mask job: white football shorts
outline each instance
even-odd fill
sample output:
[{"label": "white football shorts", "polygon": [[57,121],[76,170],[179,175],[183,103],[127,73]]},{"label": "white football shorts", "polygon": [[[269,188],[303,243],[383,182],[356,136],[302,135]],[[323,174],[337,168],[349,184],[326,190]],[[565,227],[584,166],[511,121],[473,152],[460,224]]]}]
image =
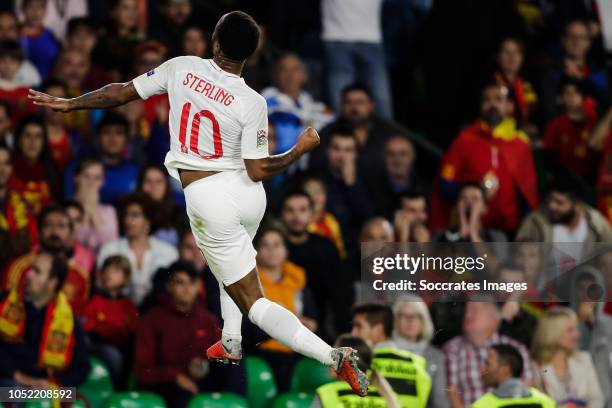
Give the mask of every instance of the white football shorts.
[{"label": "white football shorts", "polygon": [[245,169],[221,172],[193,182],[184,189],[186,208],[193,234],[213,274],[219,282],[226,286],[233,284],[247,275],[256,265],[256,252],[252,243],[266,208],[266,196],[262,183],[253,182],[248,176]]}]

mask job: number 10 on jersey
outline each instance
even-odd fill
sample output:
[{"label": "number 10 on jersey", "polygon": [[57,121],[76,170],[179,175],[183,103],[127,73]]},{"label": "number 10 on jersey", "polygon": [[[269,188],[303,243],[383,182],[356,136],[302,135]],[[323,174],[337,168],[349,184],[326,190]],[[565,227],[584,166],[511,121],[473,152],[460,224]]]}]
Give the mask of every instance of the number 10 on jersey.
[{"label": "number 10 on jersey", "polygon": [[[190,150],[204,159],[216,159],[223,156],[223,150],[219,126],[219,124],[212,112],[205,109],[198,112],[194,115],[191,124],[190,138],[188,147],[186,142],[188,122],[191,109],[191,102],[186,102],[182,108],[179,136],[179,141],[181,145],[181,151],[186,154]],[[208,119],[212,123],[213,136],[214,154],[210,155],[204,155],[198,150],[200,123],[202,118]]]}]

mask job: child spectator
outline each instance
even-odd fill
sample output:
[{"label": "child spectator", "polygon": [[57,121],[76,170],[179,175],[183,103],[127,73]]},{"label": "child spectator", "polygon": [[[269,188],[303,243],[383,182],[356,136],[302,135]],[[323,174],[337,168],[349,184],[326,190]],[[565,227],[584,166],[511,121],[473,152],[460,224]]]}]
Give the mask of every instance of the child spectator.
[{"label": "child spectator", "polygon": [[[19,27],[17,17],[10,11],[0,11],[0,40],[3,41],[8,40],[15,41],[19,41]],[[40,85],[41,81],[40,75],[36,67],[29,60],[23,60],[16,74],[16,81],[23,86],[28,87],[36,87]]]},{"label": "child spectator", "polygon": [[23,59],[23,53],[17,42],[9,40],[0,42],[0,99],[7,102],[11,111],[12,120],[17,123],[29,112],[35,112],[35,106],[27,99],[28,89],[19,83],[17,76],[18,71]]},{"label": "child spectator", "polygon": [[27,59],[33,62],[37,68],[42,78],[46,79],[51,69],[60,50],[60,46],[52,32],[43,25],[43,21],[46,13],[46,0],[24,0],[22,4],[22,9],[24,17],[21,34],[20,41],[26,55]]},{"label": "child spectator", "polygon": [[103,360],[107,365],[116,383],[123,372],[124,362],[121,350],[125,351],[125,348],[135,331],[137,314],[138,314],[136,307],[130,299],[122,294],[123,289],[130,283],[131,266],[127,258],[117,254],[106,259],[101,268],[99,279],[101,289],[98,294],[93,295],[85,308],[84,317],[84,328],[90,335],[93,341],[92,352]]}]

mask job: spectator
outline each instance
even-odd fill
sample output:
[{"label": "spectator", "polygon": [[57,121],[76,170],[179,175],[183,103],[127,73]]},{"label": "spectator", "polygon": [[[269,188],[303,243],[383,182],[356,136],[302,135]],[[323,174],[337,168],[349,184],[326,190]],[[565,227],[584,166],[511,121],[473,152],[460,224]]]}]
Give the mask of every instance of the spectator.
[{"label": "spectator", "polygon": [[[11,11],[0,11],[0,41],[10,40],[13,41],[19,41],[19,27],[17,18]],[[37,69],[30,61],[23,59],[15,76],[15,80],[22,86],[27,87],[35,87],[41,84],[41,78]]]},{"label": "spectator", "polygon": [[374,217],[365,222],[362,228],[360,236],[360,242],[371,243],[389,243],[394,242],[393,228],[387,220],[381,217]]},{"label": "spectator", "polygon": [[[85,84],[91,68],[91,62],[89,56],[85,52],[68,48],[61,51],[57,59],[54,69],[53,78],[62,82],[67,86],[67,97],[76,97],[88,91]],[[92,131],[95,118],[101,116],[101,111],[97,110],[90,111],[86,110],[78,110],[65,113],[64,119],[66,126],[76,131],[84,137],[87,142],[91,142]]]},{"label": "spectator", "polygon": [[323,104],[317,101],[307,92],[303,88],[307,78],[306,69],[301,59],[296,54],[285,54],[275,62],[274,79],[275,86],[260,91],[267,101],[269,118],[276,130],[277,145],[276,152],[283,152],[289,149],[295,142],[301,131],[309,125],[317,129],[322,127],[331,120],[331,116]]},{"label": "spectator", "polygon": [[140,174],[138,184],[137,190],[148,195],[154,204],[155,208],[154,236],[162,241],[174,246],[178,246],[179,242],[178,227],[187,227],[188,223],[185,212],[175,203],[170,188],[169,179],[165,170],[160,167],[150,165],[143,168]]},{"label": "spectator", "polygon": [[432,408],[449,408],[447,389],[444,354],[430,343],[434,334],[434,326],[427,306],[419,297],[412,295],[407,295],[395,301],[393,305],[394,327],[392,341],[397,348],[416,354],[425,358],[427,371],[432,379],[432,386],[430,396],[427,407]]},{"label": "spectator", "polygon": [[326,210],[327,204],[327,191],[324,182],[320,178],[312,176],[305,179],[302,184],[304,191],[310,196],[313,203],[313,215],[308,227],[308,232],[316,234],[331,240],[335,245],[342,260],[347,256],[342,235],[342,231],[339,223],[336,217]]},{"label": "spectator", "polygon": [[100,192],[101,188],[104,183],[104,168],[102,162],[95,159],[85,159],[77,166],[74,179],[75,192],[74,197],[82,206],[84,211],[83,218],[83,224],[78,236],[78,240],[93,251],[97,252],[104,243],[117,239],[119,235],[119,231],[116,211],[112,205],[104,204],[100,202]]},{"label": "spectator", "polygon": [[245,378],[239,367],[224,367],[220,365],[210,365],[205,356],[205,350],[216,341],[220,328],[217,320],[197,299],[201,278],[189,263],[177,262],[170,267],[167,288],[168,296],[138,321],[136,336],[134,370],[135,376],[141,388],[153,390],[163,396],[169,408],[185,408],[193,395],[204,391],[232,391],[245,394]]},{"label": "spectator", "polygon": [[[66,48],[79,51],[83,55],[91,57],[99,40],[98,35],[97,28],[91,17],[76,17],[69,20],[67,27],[67,35]],[[88,73],[83,81],[83,85],[85,89],[97,89],[112,81],[113,79],[110,71],[104,68],[95,61],[91,61],[90,67]]]},{"label": "spectator", "polygon": [[428,218],[426,197],[421,193],[408,191],[399,197],[399,204],[394,214],[394,220],[395,238],[396,242],[430,242],[431,238],[431,234],[426,225]]},{"label": "spectator", "polygon": [[541,84],[542,113],[545,119],[549,119],[554,115],[556,106],[555,102],[560,83],[565,76],[580,82],[585,93],[594,97],[588,103],[587,109],[593,110],[597,108],[601,111],[607,108],[609,103],[609,89],[608,78],[604,69],[597,67],[595,63],[589,59],[588,54],[591,47],[591,38],[587,23],[580,20],[572,20],[565,26],[562,39],[563,55],[555,59],[548,64],[542,77]]},{"label": "spectator", "polygon": [[482,90],[481,100],[480,119],[475,123],[463,129],[451,145],[442,160],[439,183],[432,197],[432,213],[431,228],[436,229],[444,228],[448,222],[447,218],[451,203],[457,196],[459,184],[468,181],[480,183],[485,189],[487,197],[487,213],[483,220],[484,227],[500,229],[506,232],[513,232],[518,228],[521,218],[522,206],[533,209],[537,204],[536,176],[533,159],[527,136],[516,128],[514,119],[509,117],[512,107],[507,88],[499,85],[488,85]]},{"label": "spectator", "polygon": [[124,355],[129,355],[129,347],[136,328],[136,321],[138,312],[133,302],[121,294],[129,284],[131,271],[130,262],[124,257],[119,255],[106,258],[99,273],[100,289],[88,302],[84,312],[84,328],[92,338],[92,353],[103,360],[110,371],[116,385],[120,385],[125,366]]},{"label": "spectator", "polygon": [[572,281],[570,298],[572,307],[578,319],[578,349],[583,350],[591,354],[604,399],[604,408],[612,407],[612,362],[609,357],[612,353],[612,317],[605,315],[603,308],[605,303],[601,302],[607,299],[606,283],[600,271],[590,266],[581,266],[574,274]]},{"label": "spectator", "polygon": [[609,222],[612,221],[612,106],[595,126],[591,138],[589,145],[595,150],[604,152],[598,171],[597,185],[597,207],[604,215]]},{"label": "spectator", "polygon": [[377,111],[382,117],[390,120],[393,116],[392,102],[385,60],[385,56],[382,42],[381,15],[383,1],[362,1],[358,3],[350,0],[323,0],[322,5],[322,38],[324,43],[325,59],[328,71],[327,78],[327,86],[331,105],[334,110],[340,110],[340,94],[345,87],[355,82],[362,82],[372,91]]},{"label": "spectator", "polygon": [[37,228],[35,218],[27,202],[21,194],[10,187],[9,183],[13,170],[10,158],[10,151],[4,146],[0,145],[0,265],[5,265],[11,259],[29,252],[31,247],[37,244]]},{"label": "spectator", "polygon": [[330,142],[327,148],[327,168],[321,175],[325,183],[327,194],[327,208],[338,220],[347,238],[345,242],[348,251],[350,252],[356,249],[357,245],[355,238],[362,223],[375,212],[363,180],[357,169],[357,147],[356,140],[350,128],[340,129],[331,135]]},{"label": "spectator", "polygon": [[422,181],[417,173],[415,164],[416,158],[416,151],[410,139],[403,135],[397,134],[387,139],[384,144],[384,157],[385,169],[376,177],[371,177],[367,180],[367,184],[372,197],[375,202],[377,213],[389,218],[391,218],[399,200],[399,196],[409,191],[418,192],[424,192],[424,187]]},{"label": "spectator", "polygon": [[352,294],[348,291],[337,292],[336,288],[346,284],[345,271],[341,266],[339,255],[334,245],[330,240],[308,232],[307,227],[312,218],[313,204],[311,199],[305,192],[290,192],[282,201],[280,218],[287,235],[288,260],[305,269],[307,286],[312,293],[322,327],[322,331],[326,332],[327,319],[332,318],[332,327],[339,332],[345,331],[349,317],[349,309],[352,302]]},{"label": "spectator", "polygon": [[[39,218],[40,249],[69,258],[69,272],[62,289],[75,312],[80,315],[89,297],[90,276],[95,262],[95,255],[74,240],[74,227],[69,216],[63,206],[51,205],[44,209]],[[36,251],[32,251],[13,260],[7,266],[0,287],[6,289],[18,288],[23,289],[25,283],[27,272],[30,268],[36,255]]]},{"label": "spectator", "polygon": [[98,255],[98,266],[102,265],[106,258],[113,255],[124,255],[130,262],[132,272],[131,277],[131,282],[129,287],[130,297],[135,304],[139,305],[152,287],[152,278],[158,268],[167,267],[179,257],[176,248],[158,239],[151,235],[152,221],[154,217],[153,208],[150,198],[142,193],[133,193],[123,197],[120,203],[119,217],[123,228],[124,236],[116,240],[105,243],[101,248]]},{"label": "spectator", "polygon": [[446,356],[447,377],[449,388],[449,400],[452,408],[468,406],[476,400],[487,391],[487,386],[483,383],[478,369],[484,361],[487,349],[494,344],[507,344],[516,348],[520,353],[523,359],[524,370],[522,378],[528,385],[534,381],[534,374],[531,361],[526,348],[516,341],[503,335],[497,334],[501,316],[496,304],[490,301],[469,301],[466,305],[463,323],[463,333],[446,343],[443,350]]},{"label": "spectator", "polygon": [[155,40],[159,41],[165,45],[169,51],[169,56],[172,57],[178,56],[183,48],[183,36],[190,23],[192,15],[192,4],[191,0],[166,0],[162,2],[162,21],[152,29],[151,36]]},{"label": "spectator", "polygon": [[17,123],[26,115],[35,111],[35,106],[27,98],[28,90],[20,81],[18,77],[18,71],[23,59],[23,53],[18,43],[12,40],[0,41],[0,98],[8,103],[11,111],[12,120]]},{"label": "spectator", "polygon": [[205,33],[200,27],[196,26],[192,26],[185,29],[183,34],[182,41],[182,55],[189,55],[204,58],[206,57],[208,49],[208,45]]},{"label": "spectator", "polygon": [[[62,171],[65,169],[71,160],[76,157],[81,157],[87,153],[88,149],[81,137],[76,131],[70,130],[65,126],[63,113],[55,111],[47,107],[42,107],[42,115],[46,126],[51,154],[56,165]],[[44,92],[57,97],[67,97],[67,88],[62,82],[50,80],[43,85],[42,90]]]},{"label": "spectator", "polygon": [[577,260],[581,259],[583,255],[589,253],[593,244],[597,242],[610,242],[612,238],[612,230],[603,216],[596,210],[588,205],[585,201],[583,186],[581,182],[573,177],[566,176],[556,179],[550,186],[547,199],[544,205],[527,216],[522,223],[517,235],[517,240],[552,243],[561,248],[562,252],[572,256]]},{"label": "spectator", "polygon": [[0,145],[2,145],[9,149],[14,149],[14,136],[12,132],[12,122],[10,112],[9,104],[4,100],[0,100]]},{"label": "spectator", "polygon": [[[373,355],[372,366],[390,383],[402,406],[408,407],[425,408],[428,404],[432,383],[431,378],[426,369],[427,365],[425,358],[414,353],[400,349],[391,339],[394,321],[393,312],[389,306],[376,303],[356,305],[353,311],[353,326],[351,334],[362,339],[373,348]],[[415,384],[416,392],[402,385],[407,383]]]},{"label": "spectator", "polygon": [[[17,387],[32,387],[44,389],[50,389],[53,384],[65,387],[74,387],[83,383],[87,377],[90,368],[87,341],[80,322],[76,317],[62,290],[68,272],[68,266],[61,256],[55,256],[46,251],[35,256],[26,277],[25,296],[16,289],[0,294],[0,353],[3,357],[0,361],[0,382],[6,386]],[[65,323],[72,320],[72,324]]]},{"label": "spectator", "polygon": [[315,150],[310,154],[309,168],[318,169],[325,166],[325,148],[329,143],[331,135],[337,127],[345,128],[347,123],[353,128],[360,154],[358,164],[360,175],[377,175],[385,171],[385,153],[384,148],[386,140],[392,136],[398,134],[398,130],[393,123],[382,118],[375,113],[375,105],[369,89],[357,84],[346,86],[342,91],[341,99],[342,105],[337,119],[321,130],[321,148]]},{"label": "spectator", "polygon": [[60,50],[60,45],[51,31],[45,27],[44,22],[46,11],[46,0],[23,0],[22,6],[22,10],[24,18],[22,24],[20,41],[23,49],[28,60],[32,61],[37,68],[43,80],[47,78],[56,59]]},{"label": "spectator", "polygon": [[538,129],[532,122],[532,118],[537,106],[538,99],[532,84],[523,78],[522,71],[524,63],[525,53],[524,44],[518,38],[508,37],[503,40],[500,44],[497,55],[497,69],[494,75],[495,81],[511,90],[511,94],[513,98],[514,109],[513,114],[521,128],[533,139],[537,136]]},{"label": "spectator", "polygon": [[[306,285],[306,275],[304,269],[287,260],[288,253],[282,231],[273,227],[265,227],[259,230],[254,240],[254,246],[257,251],[257,266],[263,290],[271,301],[276,302],[294,313],[309,330],[315,332],[320,325],[317,321],[316,310],[312,296]],[[301,357],[285,346],[273,339],[269,339],[259,344],[257,352],[271,364],[277,384],[279,392],[285,392],[289,390],[289,382],[293,368]]]},{"label": "spectator", "polygon": [[[398,400],[397,396],[386,379],[379,374],[372,366],[372,350],[362,338],[348,335],[342,335],[336,340],[335,347],[350,347],[357,351],[358,361],[358,368],[364,372],[370,373],[370,385],[368,388],[368,395],[364,397],[360,397],[349,391],[349,388],[341,381],[336,381],[320,386],[316,391],[316,397],[310,408],[332,408],[340,406],[350,406],[364,403],[370,406],[378,406],[392,408],[398,408],[402,406]],[[329,372],[332,377],[337,376],[330,368]]]},{"label": "spectator", "polygon": [[[100,200],[104,203],[115,204],[121,196],[133,191],[136,187],[139,168],[136,164],[123,158],[123,156],[128,140],[129,125],[126,119],[121,115],[114,113],[107,113],[98,125],[97,131],[98,135],[97,139],[100,159],[104,166],[104,181],[100,193]],[[73,182],[76,164],[73,162],[67,169],[64,174],[64,191],[66,196],[72,196],[74,188]]]},{"label": "spectator", "polygon": [[590,353],[583,351],[577,351],[579,334],[577,316],[571,309],[563,307],[556,307],[546,311],[540,318],[534,335],[533,356],[539,367],[540,381],[540,387],[544,387],[549,395],[557,402],[558,406],[587,406],[591,408],[604,408],[604,399]]},{"label": "spectator", "polygon": [[19,125],[16,132],[15,145],[12,158],[12,162],[14,170],[14,180],[15,186],[24,196],[37,216],[47,204],[54,198],[60,197],[57,174],[50,151],[46,129],[43,120],[38,116],[27,116]]},{"label": "spectator", "polygon": [[130,72],[134,51],[139,42],[143,40],[144,36],[139,27],[140,12],[137,0],[119,0],[114,2],[114,6],[111,11],[109,21],[104,25],[92,57],[103,65],[103,67],[112,71],[111,75],[118,80],[127,76]]},{"label": "spectator", "polygon": [[[88,13],[88,2],[84,2],[81,0],[66,0],[60,3],[53,1],[45,0],[46,6],[46,10],[44,14],[44,25],[50,29],[53,34],[60,42],[64,42],[65,38],[67,24],[72,18],[87,15]],[[24,4],[25,0],[15,0],[15,8],[17,11],[21,10],[20,4]]]},{"label": "spectator", "polygon": [[546,408],[554,408],[557,404],[545,394],[534,388],[528,388],[520,381],[523,371],[523,363],[521,354],[512,346],[503,344],[492,345],[488,350],[486,358],[481,369],[481,375],[483,383],[487,386],[495,389],[481,397],[471,406],[474,408],[487,408],[495,406],[508,406],[516,403],[518,406],[532,404],[539,407]]},{"label": "spectator", "polygon": [[77,245],[83,245],[78,239],[83,226],[84,213],[84,209],[82,205],[77,201],[73,199],[66,199],[61,202],[61,206],[65,209],[68,215],[73,226],[73,236],[75,237],[75,241],[78,241]]},{"label": "spectator", "polygon": [[589,180],[593,180],[597,169],[598,157],[596,153],[590,146],[590,135],[597,122],[596,112],[586,112],[584,106],[585,97],[581,82],[570,79],[562,84],[561,93],[563,104],[563,113],[550,120],[546,127],[543,140],[543,147],[552,151],[561,167],[574,174]]},{"label": "spectator", "polygon": [[456,205],[455,204],[454,213],[451,217],[451,228],[440,232],[434,237],[434,241],[439,242],[468,242],[475,243],[490,242],[494,253],[498,256],[505,256],[505,246],[504,244],[507,240],[503,232],[495,229],[487,229],[483,227],[482,220],[487,211],[485,192],[480,184],[467,182],[461,185]]}]

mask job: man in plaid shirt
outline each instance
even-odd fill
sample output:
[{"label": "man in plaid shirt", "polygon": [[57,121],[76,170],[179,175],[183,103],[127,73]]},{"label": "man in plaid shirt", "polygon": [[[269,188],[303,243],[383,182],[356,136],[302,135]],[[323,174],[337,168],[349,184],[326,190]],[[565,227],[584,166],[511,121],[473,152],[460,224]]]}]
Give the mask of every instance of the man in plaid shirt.
[{"label": "man in plaid shirt", "polygon": [[486,358],[488,347],[494,344],[508,344],[516,348],[523,357],[524,363],[523,381],[530,386],[534,381],[534,372],[533,365],[528,352],[522,344],[510,338],[497,333],[501,317],[496,303],[489,301],[470,301],[466,305],[463,327],[463,334],[452,339],[444,345],[444,350],[446,357],[447,378],[449,389],[449,398],[453,408],[468,407],[488,390],[481,381],[481,368]]}]

